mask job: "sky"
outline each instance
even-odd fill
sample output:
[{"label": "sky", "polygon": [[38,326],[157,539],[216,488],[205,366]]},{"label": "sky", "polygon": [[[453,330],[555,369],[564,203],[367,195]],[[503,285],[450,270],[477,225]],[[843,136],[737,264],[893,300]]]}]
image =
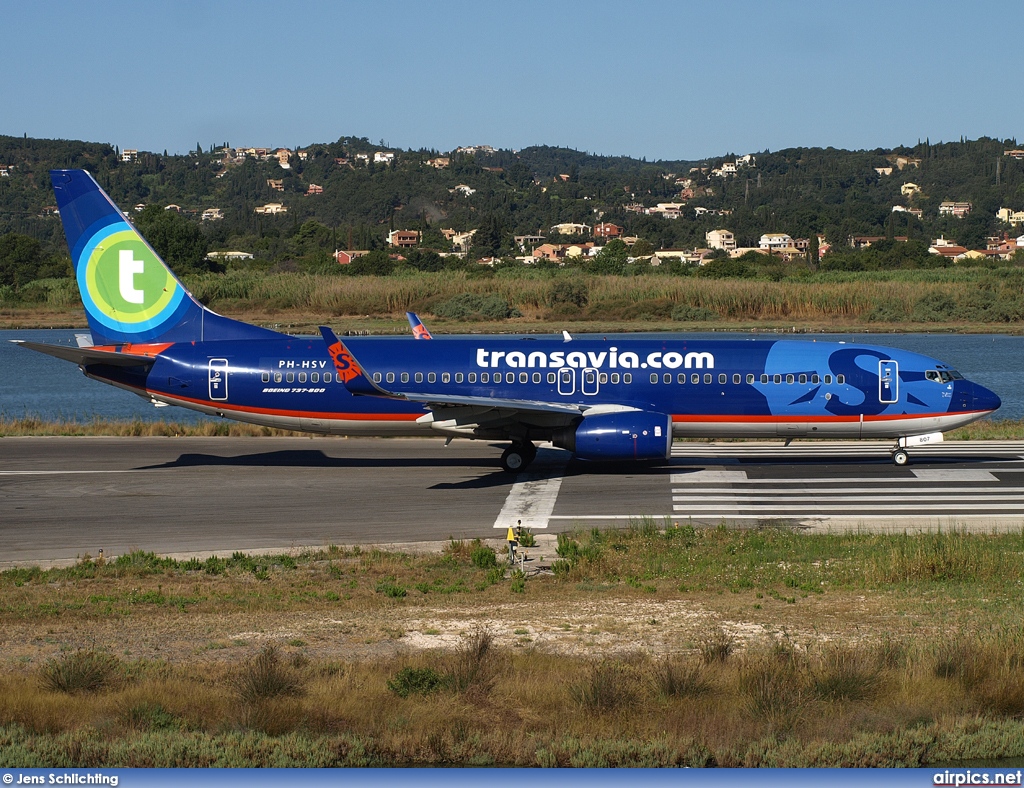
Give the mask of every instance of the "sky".
[{"label": "sky", "polygon": [[241,1],[0,0],[0,72],[6,76],[0,99],[0,134],[104,142],[124,148],[175,153],[218,145],[295,148],[355,135],[398,148],[445,150],[481,143],[512,150],[540,144],[654,160],[688,160],[801,146],[871,149],[983,136],[1024,139],[1024,102],[1020,92],[1021,0],[849,0],[842,2],[725,0],[464,2],[458,0],[363,2],[319,0]]}]

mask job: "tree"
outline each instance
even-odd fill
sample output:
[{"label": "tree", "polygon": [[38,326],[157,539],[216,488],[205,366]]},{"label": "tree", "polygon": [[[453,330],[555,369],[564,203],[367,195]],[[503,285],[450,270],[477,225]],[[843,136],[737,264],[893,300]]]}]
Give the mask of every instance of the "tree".
[{"label": "tree", "polygon": [[38,271],[43,262],[41,245],[38,241],[31,237],[11,232],[0,237],[0,285],[19,287],[38,278]]},{"label": "tree", "polygon": [[149,205],[134,220],[139,231],[169,266],[178,273],[197,271],[208,271],[216,269],[206,258],[208,248],[206,239],[198,225],[189,221],[175,211],[164,209],[157,205]]}]

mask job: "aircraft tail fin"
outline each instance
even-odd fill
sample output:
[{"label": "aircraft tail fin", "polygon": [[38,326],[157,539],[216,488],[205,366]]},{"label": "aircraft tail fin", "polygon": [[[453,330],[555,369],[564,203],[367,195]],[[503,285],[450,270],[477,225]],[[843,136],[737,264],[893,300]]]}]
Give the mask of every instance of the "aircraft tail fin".
[{"label": "aircraft tail fin", "polygon": [[199,341],[281,337],[279,333],[216,315],[196,300],[88,172],[81,170],[53,170],[51,178],[79,288],[95,345],[133,343]]},{"label": "aircraft tail fin", "polygon": [[415,312],[405,312],[410,325],[413,335],[415,339],[432,339],[432,335]]}]

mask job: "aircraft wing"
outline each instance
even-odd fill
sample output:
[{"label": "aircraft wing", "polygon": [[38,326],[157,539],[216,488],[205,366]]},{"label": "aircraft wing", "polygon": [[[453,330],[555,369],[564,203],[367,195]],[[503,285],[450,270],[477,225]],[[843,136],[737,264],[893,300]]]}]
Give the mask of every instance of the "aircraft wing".
[{"label": "aircraft wing", "polygon": [[531,400],[440,394],[425,392],[393,392],[383,388],[366,375],[359,363],[330,328],[321,326],[320,330],[327,344],[339,377],[350,392],[355,395],[374,396],[422,403],[429,410],[439,415],[443,413],[445,418],[471,419],[475,421],[502,422],[515,421],[520,417],[553,419],[558,422],[569,423],[587,410],[586,406]]},{"label": "aircraft wing", "polygon": [[129,366],[152,365],[155,361],[155,357],[147,355],[138,355],[107,350],[101,350],[94,347],[76,347],[57,345],[21,340],[9,340],[14,343],[33,350],[83,366],[98,364],[114,366]]}]

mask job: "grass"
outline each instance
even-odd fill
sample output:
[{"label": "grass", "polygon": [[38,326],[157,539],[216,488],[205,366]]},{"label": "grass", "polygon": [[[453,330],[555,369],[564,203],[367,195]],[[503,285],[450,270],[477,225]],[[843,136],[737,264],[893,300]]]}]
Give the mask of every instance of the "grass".
[{"label": "grass", "polygon": [[[477,566],[480,543],[453,540],[437,553],[417,556],[335,546],[280,555],[178,560],[141,552],[59,568],[19,568],[0,573],[0,620],[9,644],[0,662],[0,765],[106,766],[493,764],[542,765],[899,766],[1024,756],[1024,600],[1024,534],[803,535],[784,530],[666,529],[639,521],[619,531],[573,531],[558,541],[569,567],[563,575],[487,579],[494,568]],[[427,650],[402,647],[406,632],[436,631]],[[380,588],[416,589],[420,583],[429,589],[461,587],[459,594],[390,594]],[[524,595],[509,593],[518,580]]]}]

